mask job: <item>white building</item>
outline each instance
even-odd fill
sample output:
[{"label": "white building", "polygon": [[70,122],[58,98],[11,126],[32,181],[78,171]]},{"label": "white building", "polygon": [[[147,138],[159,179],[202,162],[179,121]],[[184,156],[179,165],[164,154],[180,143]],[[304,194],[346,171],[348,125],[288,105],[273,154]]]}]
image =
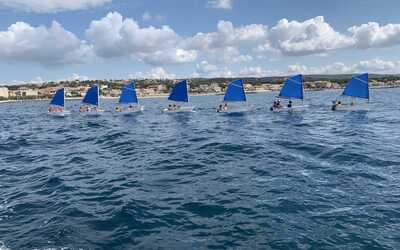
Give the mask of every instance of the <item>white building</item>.
[{"label": "white building", "polygon": [[9,97],[9,92],[7,87],[0,87],[0,99],[8,99]]},{"label": "white building", "polygon": [[37,97],[38,95],[38,89],[32,89],[23,87],[23,88],[18,89],[16,92],[16,96],[19,97]]}]

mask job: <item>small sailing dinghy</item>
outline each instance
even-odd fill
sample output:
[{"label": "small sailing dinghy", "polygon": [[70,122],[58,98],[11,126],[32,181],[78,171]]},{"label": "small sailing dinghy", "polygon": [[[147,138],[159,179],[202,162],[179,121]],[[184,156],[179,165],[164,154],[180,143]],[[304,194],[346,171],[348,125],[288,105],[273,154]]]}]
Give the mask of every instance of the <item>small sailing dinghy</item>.
[{"label": "small sailing dinghy", "polygon": [[48,110],[48,114],[52,116],[59,117],[64,117],[70,114],[70,112],[65,110],[65,92],[64,88],[57,90],[52,99]]},{"label": "small sailing dinghy", "polygon": [[244,89],[244,87],[243,80],[239,79],[229,83],[225,94],[223,102],[217,107],[217,112],[220,113],[242,113],[246,112],[250,110],[250,106],[247,104],[246,95]]},{"label": "small sailing dinghy", "polygon": [[83,105],[80,107],[79,112],[86,115],[93,116],[98,116],[100,115],[105,111],[100,109],[99,100],[99,89],[98,85],[93,85],[87,92],[82,102]]},{"label": "small sailing dinghy", "polygon": [[353,110],[368,109],[363,105],[356,105],[356,99],[360,99],[369,100],[369,80],[368,73],[354,76],[347,84],[342,94],[343,98],[339,98],[342,100],[334,100],[331,109],[332,111],[341,110]]},{"label": "small sailing dinghy", "polygon": [[192,106],[181,106],[181,104],[184,104],[189,102],[188,93],[188,88],[187,79],[176,84],[173,89],[168,98],[169,101],[173,102],[168,105],[168,108],[163,109],[163,112],[168,113],[176,113],[189,112],[193,112],[194,107]]},{"label": "small sailing dinghy", "polygon": [[[285,81],[283,86],[277,98],[274,102],[270,110],[275,112],[284,111],[299,111],[303,110],[308,106],[303,104],[304,94],[304,90],[303,77],[302,75],[296,75],[289,78]],[[294,105],[293,99],[302,100],[302,105]],[[280,101],[281,97],[283,99],[288,99],[288,103],[286,105]]]},{"label": "small sailing dinghy", "polygon": [[135,84],[136,83],[132,82],[131,83],[123,87],[120,98],[119,99],[119,105],[115,108],[115,112],[120,114],[127,115],[131,115],[136,114],[143,111],[145,106],[139,105],[137,95],[135,88]]}]

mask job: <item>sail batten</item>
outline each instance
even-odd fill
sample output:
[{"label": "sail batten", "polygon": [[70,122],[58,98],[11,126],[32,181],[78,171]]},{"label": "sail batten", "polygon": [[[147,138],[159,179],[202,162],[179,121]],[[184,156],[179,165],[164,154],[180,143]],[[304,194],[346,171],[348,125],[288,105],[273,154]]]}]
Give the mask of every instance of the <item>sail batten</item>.
[{"label": "sail batten", "polygon": [[187,81],[185,80],[176,84],[171,92],[170,97],[169,95],[168,100],[178,102],[188,102],[188,90]]},{"label": "sail batten", "polygon": [[228,86],[224,97],[224,102],[246,102],[246,95],[245,93],[243,84],[243,80],[239,79],[239,80],[232,81]]},{"label": "sail batten", "polygon": [[65,103],[64,90],[64,88],[57,90],[52,99],[50,103],[52,105],[64,107]]},{"label": "sail batten", "polygon": [[119,101],[120,104],[137,104],[138,102],[137,96],[135,88],[135,83],[133,82],[123,87],[121,95]]},{"label": "sail batten", "polygon": [[342,94],[343,96],[347,96],[365,99],[369,99],[369,87],[368,80],[369,82],[368,73],[364,74],[358,75],[354,77],[349,81],[344,90]]},{"label": "sail batten", "polygon": [[303,78],[302,75],[296,75],[287,79],[284,84],[279,94],[279,97],[284,98],[293,99],[299,99],[303,100],[304,96]]},{"label": "sail batten", "polygon": [[82,103],[97,106],[99,105],[99,89],[97,85],[94,85],[88,90],[83,100],[82,99]]}]

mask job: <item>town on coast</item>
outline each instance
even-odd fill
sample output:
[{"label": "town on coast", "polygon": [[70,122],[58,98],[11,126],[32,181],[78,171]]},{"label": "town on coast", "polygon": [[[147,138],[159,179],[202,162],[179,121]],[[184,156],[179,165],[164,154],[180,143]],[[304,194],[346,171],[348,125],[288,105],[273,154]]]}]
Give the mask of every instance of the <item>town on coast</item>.
[{"label": "town on coast", "polygon": [[[57,89],[65,87],[65,95],[67,99],[81,99],[92,84],[99,84],[100,88],[100,94],[102,98],[116,98],[120,95],[122,86],[133,80],[131,79],[126,80],[79,80],[52,82],[46,82],[33,84],[29,83],[17,85],[6,85],[0,86],[0,101],[36,100],[49,99],[53,96]],[[168,95],[177,80],[159,79],[142,79],[135,80],[137,95],[142,98],[151,97],[160,97]],[[189,93],[192,95],[216,95],[223,94],[232,78],[214,78],[212,79],[200,78],[189,79]],[[352,75],[310,75],[304,77],[304,86],[306,90],[342,89]],[[265,77],[263,78],[243,78],[245,92],[252,93],[273,91],[277,91],[281,88],[286,77]],[[400,75],[378,75],[370,74],[370,88],[387,88],[400,87]]]}]

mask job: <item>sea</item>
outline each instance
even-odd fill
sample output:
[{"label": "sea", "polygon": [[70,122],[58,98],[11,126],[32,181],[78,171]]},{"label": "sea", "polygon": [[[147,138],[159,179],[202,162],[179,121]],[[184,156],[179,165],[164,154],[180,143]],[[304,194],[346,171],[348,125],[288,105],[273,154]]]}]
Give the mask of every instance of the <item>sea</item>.
[{"label": "sea", "polygon": [[[196,108],[194,113],[164,114],[160,110],[169,104],[165,98],[143,99],[145,113],[130,117],[107,112],[100,117],[87,117],[78,113],[79,101],[66,101],[66,108],[72,111],[71,117],[57,118],[47,115],[48,101],[0,103],[0,250],[42,249],[400,249],[400,89],[371,89],[371,101],[366,104],[367,108],[351,111],[330,111],[330,103],[340,95],[340,91],[320,91],[306,92],[304,102],[309,108],[300,112],[270,112],[269,108],[277,93],[248,94],[247,99],[253,108],[251,112],[240,115],[216,114],[215,109],[223,96],[206,96],[192,97],[190,101]],[[113,110],[116,100],[102,100],[101,105],[106,110]]]}]

